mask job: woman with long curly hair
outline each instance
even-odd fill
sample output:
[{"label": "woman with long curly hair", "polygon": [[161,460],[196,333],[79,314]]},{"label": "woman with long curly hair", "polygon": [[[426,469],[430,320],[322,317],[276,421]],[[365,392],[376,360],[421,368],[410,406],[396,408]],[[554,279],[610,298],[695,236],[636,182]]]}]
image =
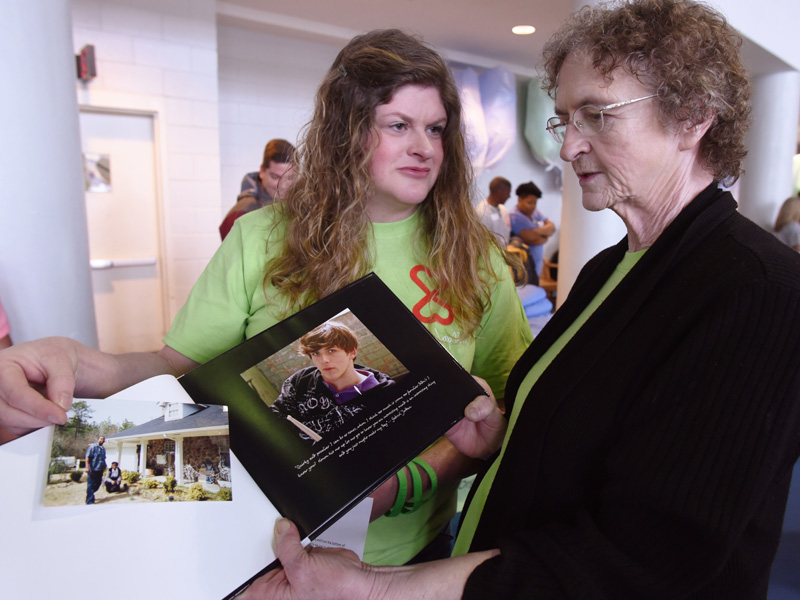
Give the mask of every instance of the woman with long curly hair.
[{"label": "woman with long curly hair", "polygon": [[[166,346],[156,354],[107,355],[64,338],[51,338],[21,345],[0,357],[0,423],[15,435],[54,422],[64,422],[73,393],[86,397],[103,397],[151,376],[164,373],[182,374],[373,270],[467,370],[485,379],[500,398],[509,371],[532,338],[503,255],[492,235],[480,224],[470,201],[472,175],[463,140],[460,99],[451,74],[441,55],[415,37],[396,30],[381,30],[357,36],[340,52],[318,90],[314,113],[296,154],[297,178],[282,201],[239,218],[196,284],[164,340]],[[438,489],[423,469],[418,469],[428,500],[414,512],[390,517],[381,516],[398,503],[399,479],[393,477],[373,494],[373,521],[367,535],[365,558],[375,564],[397,564],[445,556],[449,551],[448,527],[455,510],[456,485],[474,464],[443,438],[419,457],[435,471]],[[47,385],[46,398],[29,386],[29,382]]]}]

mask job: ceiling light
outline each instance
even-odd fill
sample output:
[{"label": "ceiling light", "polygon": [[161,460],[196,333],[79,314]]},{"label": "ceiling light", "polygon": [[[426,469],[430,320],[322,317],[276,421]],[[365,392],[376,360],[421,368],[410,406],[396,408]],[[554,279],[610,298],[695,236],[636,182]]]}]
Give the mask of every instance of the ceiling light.
[{"label": "ceiling light", "polygon": [[519,35],[527,35],[531,34],[535,32],[535,27],[528,25],[517,25],[512,28],[512,33]]}]

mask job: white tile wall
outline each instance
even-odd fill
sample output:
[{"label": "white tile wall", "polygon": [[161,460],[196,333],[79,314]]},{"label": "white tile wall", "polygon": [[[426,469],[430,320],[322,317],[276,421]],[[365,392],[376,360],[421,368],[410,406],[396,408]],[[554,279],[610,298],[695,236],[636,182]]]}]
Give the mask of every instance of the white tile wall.
[{"label": "white tile wall", "polygon": [[126,34],[134,36],[160,39],[162,35],[162,17],[156,10],[143,10],[137,7],[137,2],[93,2],[99,9],[101,21],[101,26],[104,31]]},{"label": "white tile wall", "polygon": [[217,89],[218,83],[217,78],[213,76],[191,72],[185,72],[173,70],[164,71],[165,95],[170,97],[194,99],[214,102],[218,102],[218,93]]},{"label": "white tile wall", "polygon": [[171,181],[194,180],[194,158],[191,154],[169,153],[167,159],[167,165]]},{"label": "white tile wall", "polygon": [[222,214],[220,183],[216,8],[215,0],[72,0],[73,34],[76,53],[84,44],[94,43],[98,66],[98,77],[90,83],[77,85],[79,103],[119,109],[152,111],[156,114],[156,133],[162,204],[166,273],[170,319],[184,302],[193,283],[219,244],[218,226]]},{"label": "white tile wall", "polygon": [[134,59],[137,64],[146,65],[168,69],[191,71],[192,49],[183,44],[171,43],[145,38],[134,38]]},{"label": "white tile wall", "polygon": [[128,92],[158,96],[163,94],[163,83],[162,70],[157,68],[119,62],[113,62],[98,58],[97,63],[98,72],[102,74],[102,82],[105,87],[120,92]]},{"label": "white tile wall", "polygon": [[334,45],[304,41],[228,26],[218,26],[220,146],[223,204],[230,207],[239,193],[242,176],[247,172],[257,170],[261,161],[265,144],[272,138],[284,138],[295,144],[301,128],[311,115],[315,90],[341,47]]}]

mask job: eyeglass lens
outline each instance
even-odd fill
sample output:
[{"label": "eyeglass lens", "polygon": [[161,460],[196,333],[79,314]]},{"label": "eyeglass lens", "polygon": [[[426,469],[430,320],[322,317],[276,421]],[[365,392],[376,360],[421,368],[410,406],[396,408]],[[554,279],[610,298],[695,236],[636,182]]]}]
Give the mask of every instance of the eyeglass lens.
[{"label": "eyeglass lens", "polygon": [[[597,134],[603,129],[603,112],[598,107],[587,105],[576,110],[571,121],[583,135],[590,136]],[[564,143],[566,128],[569,122],[564,122],[556,116],[548,120],[548,128],[556,140],[560,143]]]}]

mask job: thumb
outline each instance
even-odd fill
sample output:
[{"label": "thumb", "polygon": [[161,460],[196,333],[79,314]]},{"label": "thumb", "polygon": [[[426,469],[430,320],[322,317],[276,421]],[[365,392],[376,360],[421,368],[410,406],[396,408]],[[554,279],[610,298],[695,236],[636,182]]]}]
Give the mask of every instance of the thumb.
[{"label": "thumb", "polygon": [[482,395],[475,398],[465,409],[465,415],[467,419],[473,422],[478,422],[489,417],[496,408],[495,402],[487,396]]},{"label": "thumb", "polygon": [[307,555],[305,550],[301,544],[299,532],[293,522],[284,518],[280,518],[276,523],[274,530],[273,548],[277,557],[285,570],[289,570]]}]

